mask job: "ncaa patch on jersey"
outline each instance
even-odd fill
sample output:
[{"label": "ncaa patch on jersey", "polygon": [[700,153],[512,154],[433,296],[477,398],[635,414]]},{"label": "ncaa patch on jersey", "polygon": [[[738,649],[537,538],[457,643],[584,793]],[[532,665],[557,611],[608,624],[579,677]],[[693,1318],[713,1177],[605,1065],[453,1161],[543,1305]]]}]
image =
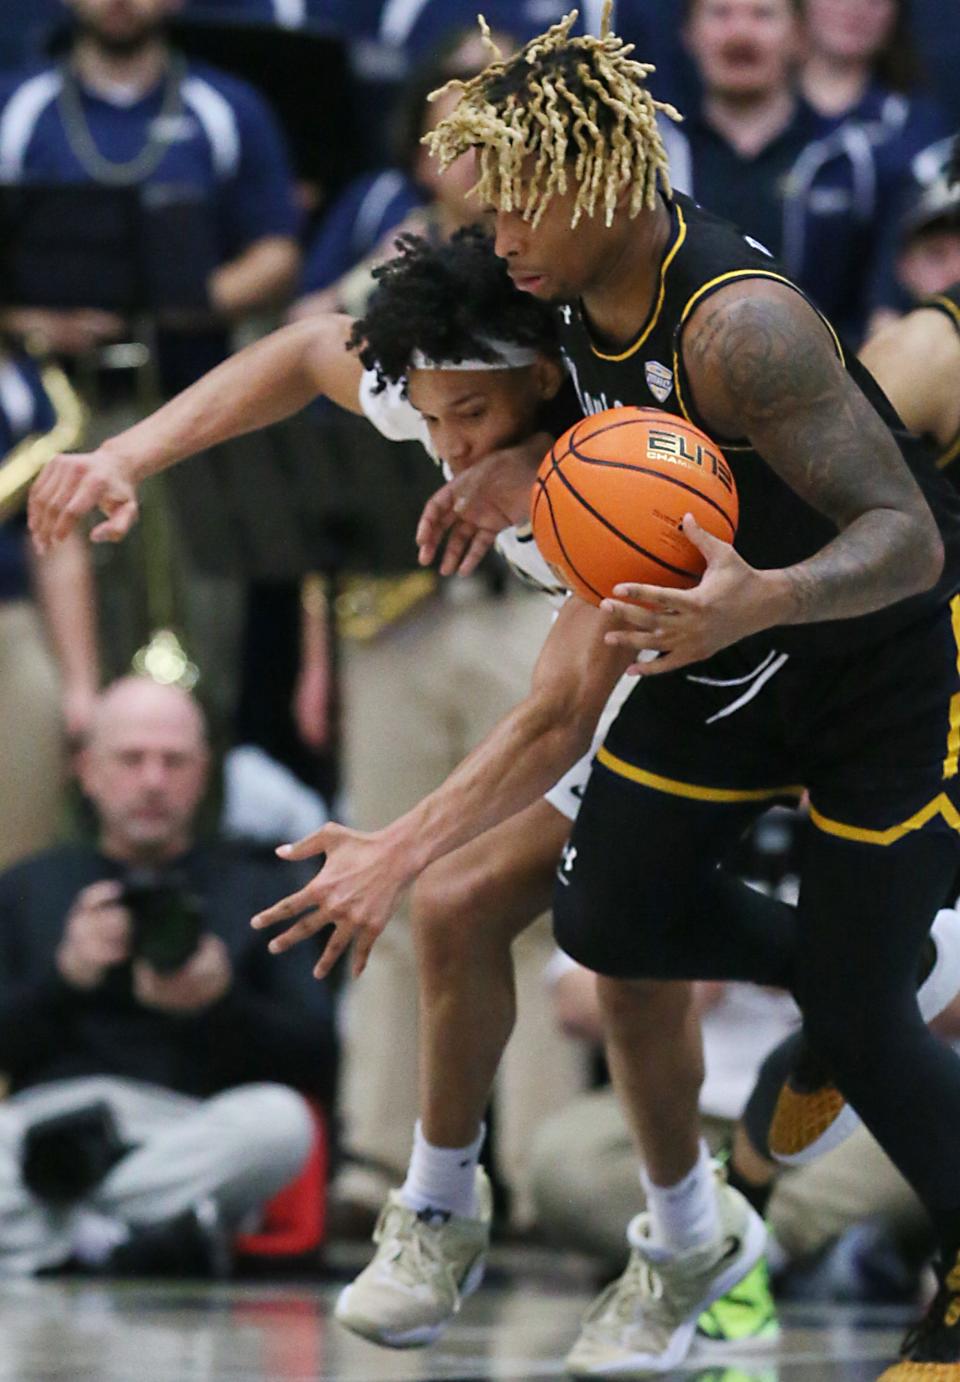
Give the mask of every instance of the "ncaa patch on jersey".
[{"label": "ncaa patch on jersey", "polygon": [[647,361],[645,365],[645,372],[646,382],[650,391],[657,400],[663,404],[672,392],[674,379],[673,372],[657,361]]}]

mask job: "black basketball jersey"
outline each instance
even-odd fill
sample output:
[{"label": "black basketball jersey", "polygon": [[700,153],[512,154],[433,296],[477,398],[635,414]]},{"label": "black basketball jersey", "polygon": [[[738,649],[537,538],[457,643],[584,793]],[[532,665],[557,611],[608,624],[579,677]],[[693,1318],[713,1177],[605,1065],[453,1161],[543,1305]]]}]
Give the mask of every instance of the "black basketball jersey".
[{"label": "black basketball jersey", "polygon": [[[660,267],[659,288],[648,319],[628,345],[612,354],[593,341],[579,304],[559,307],[560,342],[584,412],[589,415],[615,406],[636,405],[678,414],[710,434],[697,412],[680,353],[683,329],[692,312],[714,292],[740,279],[772,279],[802,294],[762,246],[678,193],[668,205],[672,224]],[[776,631],[782,650],[813,656],[842,654],[885,637],[948,600],[960,586],[960,502],[951,487],[931,466],[925,445],[906,431],[885,396],[856,357],[847,352],[830,324],[820,315],[848,372],[886,422],[934,512],[946,547],[945,571],[934,590],[857,619],[793,626]],[[735,547],[748,563],[759,569],[782,568],[808,558],[836,536],[836,527],[797,496],[744,438],[715,438],[736,479],[741,514]]]},{"label": "black basketball jersey", "polygon": [[[960,336],[960,283],[956,283],[941,294],[932,295],[920,303],[919,307],[937,310],[946,315]],[[936,463],[938,469],[947,472],[949,478],[954,485],[960,484],[960,467],[956,463],[960,458],[960,432],[945,449],[939,449],[934,442],[934,448],[937,452]],[[960,378],[956,386],[960,389]]]}]

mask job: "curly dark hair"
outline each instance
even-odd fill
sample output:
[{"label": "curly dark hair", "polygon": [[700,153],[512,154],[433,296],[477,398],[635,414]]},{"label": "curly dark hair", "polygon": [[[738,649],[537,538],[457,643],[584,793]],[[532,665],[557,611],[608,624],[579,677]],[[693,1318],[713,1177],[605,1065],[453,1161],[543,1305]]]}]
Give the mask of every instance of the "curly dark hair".
[{"label": "curly dark hair", "polygon": [[434,246],[421,237],[406,233],[398,238],[399,253],[374,271],[377,282],[363,317],[354,324],[347,348],[357,351],[364,367],[376,373],[378,391],[406,377],[413,352],[419,351],[432,360],[497,362],[497,352],[489,344],[490,337],[558,357],[559,349],[553,309],[512,286],[504,261],[495,254],[491,237],[478,226],[461,229],[448,242]]}]

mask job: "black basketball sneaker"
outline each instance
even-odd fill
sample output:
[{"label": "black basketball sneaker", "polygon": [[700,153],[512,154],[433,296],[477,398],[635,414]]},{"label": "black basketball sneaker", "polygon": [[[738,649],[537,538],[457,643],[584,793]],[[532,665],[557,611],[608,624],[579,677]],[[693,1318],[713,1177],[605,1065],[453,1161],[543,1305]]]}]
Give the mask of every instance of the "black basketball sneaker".
[{"label": "black basketball sneaker", "polygon": [[903,1342],[900,1360],[882,1374],[878,1382],[960,1382],[960,1251],[956,1251],[941,1269],[938,1290],[926,1314],[921,1321],[908,1332]]}]

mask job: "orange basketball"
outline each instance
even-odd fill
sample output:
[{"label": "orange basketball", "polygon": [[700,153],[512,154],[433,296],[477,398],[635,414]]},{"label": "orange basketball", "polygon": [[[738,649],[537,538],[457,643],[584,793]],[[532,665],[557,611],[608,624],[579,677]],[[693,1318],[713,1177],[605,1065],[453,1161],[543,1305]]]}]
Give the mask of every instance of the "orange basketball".
[{"label": "orange basketball", "polygon": [[541,464],[533,490],[532,521],[536,543],[543,557],[560,572],[570,588],[587,601],[598,605],[622,581],[684,588],[696,585],[705,566],[704,558],[682,532],[682,519],[689,511],[702,528],[721,539],[732,542],[738,525],[738,499],[733,475],[719,447],[702,432],[682,418],[650,408],[616,407],[580,420],[557,440]]}]

